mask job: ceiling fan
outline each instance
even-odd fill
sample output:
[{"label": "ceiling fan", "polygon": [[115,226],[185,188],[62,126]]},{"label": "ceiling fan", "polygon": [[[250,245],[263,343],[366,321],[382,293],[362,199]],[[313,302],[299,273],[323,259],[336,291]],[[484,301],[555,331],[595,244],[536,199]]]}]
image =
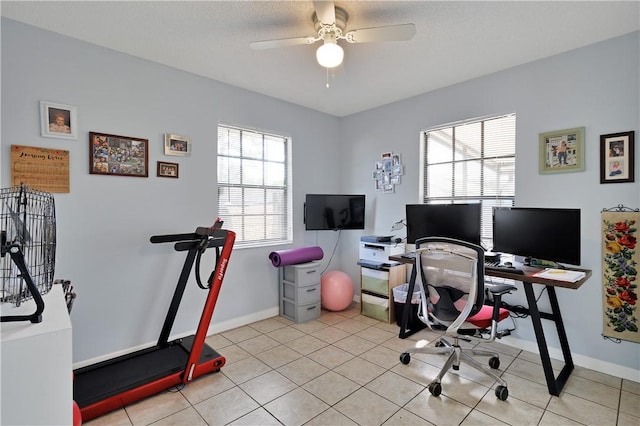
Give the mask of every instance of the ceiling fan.
[{"label": "ceiling fan", "polygon": [[338,44],[338,40],[345,40],[349,43],[361,43],[391,41],[403,41],[410,40],[414,36],[416,31],[413,23],[351,30],[344,33],[348,19],[348,14],[343,8],[336,6],[333,1],[313,1],[315,10],[311,18],[318,35],[250,42],[250,47],[257,50],[298,45],[309,44],[322,40],[323,44],[316,50],[316,57],[319,64],[326,68],[334,68],[341,64],[344,56],[343,48]]}]

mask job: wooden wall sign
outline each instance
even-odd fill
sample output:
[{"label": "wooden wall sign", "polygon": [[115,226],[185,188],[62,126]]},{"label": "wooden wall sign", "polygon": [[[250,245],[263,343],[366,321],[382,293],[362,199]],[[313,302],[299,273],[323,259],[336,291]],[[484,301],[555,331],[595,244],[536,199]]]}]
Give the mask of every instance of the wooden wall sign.
[{"label": "wooden wall sign", "polygon": [[12,186],[16,186],[23,183],[35,189],[42,191],[54,193],[70,193],[69,184],[70,179],[69,170],[69,151],[64,150],[25,146],[15,145],[11,145],[11,176]]}]

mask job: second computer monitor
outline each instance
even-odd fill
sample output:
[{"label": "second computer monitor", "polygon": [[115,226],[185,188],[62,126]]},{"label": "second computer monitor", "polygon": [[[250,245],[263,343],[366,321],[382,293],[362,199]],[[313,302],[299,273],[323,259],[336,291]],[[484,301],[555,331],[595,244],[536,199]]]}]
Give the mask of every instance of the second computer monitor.
[{"label": "second computer monitor", "polygon": [[481,240],[481,203],[467,203],[463,204],[407,204],[406,206],[407,244],[415,244],[415,240],[425,237],[436,236],[452,238],[469,242],[479,245]]},{"label": "second computer monitor", "polygon": [[493,251],[521,256],[529,260],[534,259],[576,265],[580,265],[581,237],[581,209],[558,208],[495,207],[493,211]]}]

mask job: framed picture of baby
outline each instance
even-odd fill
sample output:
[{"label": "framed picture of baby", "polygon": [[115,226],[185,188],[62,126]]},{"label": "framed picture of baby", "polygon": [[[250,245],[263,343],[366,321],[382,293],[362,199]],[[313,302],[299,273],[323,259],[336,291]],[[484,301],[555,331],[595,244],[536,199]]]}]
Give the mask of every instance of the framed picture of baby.
[{"label": "framed picture of baby", "polygon": [[77,110],[75,106],[66,105],[45,101],[40,101],[41,129],[41,136],[46,137],[68,139],[77,139],[78,128],[77,117]]},{"label": "framed picture of baby", "polygon": [[634,131],[630,131],[612,134],[601,135],[600,140],[600,157],[601,159],[600,178],[601,183],[613,183],[634,182]]}]

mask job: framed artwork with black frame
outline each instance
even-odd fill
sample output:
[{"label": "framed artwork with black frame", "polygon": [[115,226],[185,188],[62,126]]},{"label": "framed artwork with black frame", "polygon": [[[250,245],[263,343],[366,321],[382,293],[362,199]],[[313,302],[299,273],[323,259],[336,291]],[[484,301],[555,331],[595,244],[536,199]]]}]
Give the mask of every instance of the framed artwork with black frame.
[{"label": "framed artwork with black frame", "polygon": [[600,137],[600,183],[615,183],[634,182],[634,131],[602,135]]},{"label": "framed artwork with black frame", "polygon": [[137,177],[148,177],[148,140],[139,138],[107,134],[94,132],[89,132],[90,145],[89,154],[90,174],[113,175]]},{"label": "framed artwork with black frame", "polygon": [[178,178],[179,176],[179,164],[177,163],[158,161],[157,164],[157,177]]}]

